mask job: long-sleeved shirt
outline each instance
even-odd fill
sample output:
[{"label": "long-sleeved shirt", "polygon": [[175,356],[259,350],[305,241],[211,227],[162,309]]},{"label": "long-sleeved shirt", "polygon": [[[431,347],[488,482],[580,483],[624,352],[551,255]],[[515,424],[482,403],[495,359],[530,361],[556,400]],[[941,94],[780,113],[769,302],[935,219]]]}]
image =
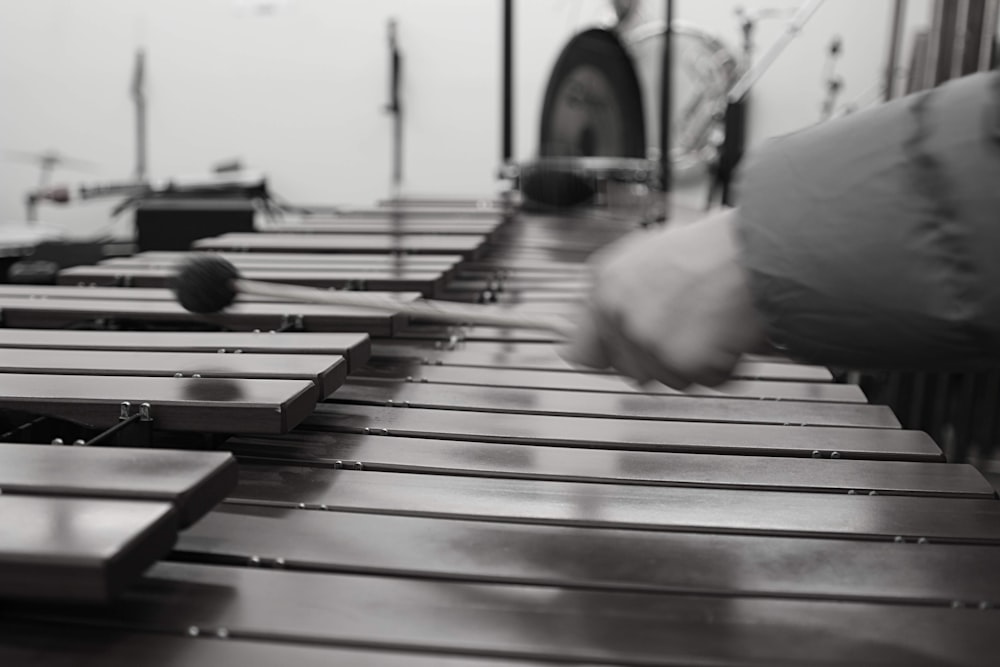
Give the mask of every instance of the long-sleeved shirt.
[{"label": "long-sleeved shirt", "polygon": [[754,300],[765,320],[772,342],[800,358],[842,367],[933,367],[1000,362],[1000,73],[969,76],[875,108],[773,140],[749,158],[741,176],[738,223],[743,263],[749,274]]}]

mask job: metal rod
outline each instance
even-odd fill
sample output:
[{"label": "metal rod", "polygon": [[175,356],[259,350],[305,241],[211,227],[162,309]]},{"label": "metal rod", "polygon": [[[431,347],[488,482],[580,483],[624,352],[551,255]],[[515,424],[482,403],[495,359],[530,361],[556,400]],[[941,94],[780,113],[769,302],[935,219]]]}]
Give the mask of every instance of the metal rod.
[{"label": "metal rod", "polygon": [[503,5],[502,67],[502,111],[501,164],[507,164],[513,158],[513,112],[512,108],[513,94],[513,0],[504,0]]},{"label": "metal rod", "polygon": [[390,312],[427,319],[465,324],[532,329],[552,332],[566,336],[571,332],[571,326],[568,320],[555,316],[532,315],[506,311],[501,307],[429,300],[404,301],[388,296],[370,295],[358,292],[331,291],[300,286],[241,279],[234,279],[231,284],[238,292],[301,302],[320,303]]},{"label": "metal rod", "polygon": [[91,446],[100,443],[123,429],[129,425],[139,420],[141,416],[139,412],[137,412],[124,419],[121,419],[118,423],[114,425],[85,442],[81,446]]},{"label": "metal rod", "polygon": [[802,4],[796,13],[786,25],[786,30],[782,35],[762,57],[756,66],[750,67],[737,82],[729,92],[729,101],[739,101],[771,66],[781,53],[794,38],[819,7],[823,4],[823,0],[808,0]]},{"label": "metal rod", "polygon": [[903,23],[905,18],[906,0],[895,0],[893,9],[891,35],[884,82],[883,98],[887,102],[895,97],[896,70],[898,66],[899,54]]},{"label": "metal rod", "polygon": [[[665,25],[661,66],[660,125],[660,152],[661,174],[661,188],[664,193],[670,193],[672,186],[671,140],[672,84],[672,43],[674,7],[674,0],[666,0],[665,9]],[[670,207],[668,201],[663,214],[669,219]]]}]

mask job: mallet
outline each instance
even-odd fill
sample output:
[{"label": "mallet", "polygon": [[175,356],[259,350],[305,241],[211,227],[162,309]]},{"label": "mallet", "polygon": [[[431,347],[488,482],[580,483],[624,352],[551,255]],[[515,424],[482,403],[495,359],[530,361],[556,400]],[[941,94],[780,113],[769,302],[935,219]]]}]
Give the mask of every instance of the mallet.
[{"label": "mallet", "polygon": [[215,313],[223,310],[233,303],[239,293],[278,298],[283,300],[373,309],[434,320],[465,324],[542,330],[569,336],[570,322],[563,318],[538,316],[512,313],[493,306],[465,304],[422,299],[410,302],[401,301],[391,297],[368,295],[362,292],[331,291],[308,287],[243,279],[234,265],[222,257],[204,254],[193,256],[183,264],[173,281],[172,288],[180,304],[189,311],[201,314]]}]

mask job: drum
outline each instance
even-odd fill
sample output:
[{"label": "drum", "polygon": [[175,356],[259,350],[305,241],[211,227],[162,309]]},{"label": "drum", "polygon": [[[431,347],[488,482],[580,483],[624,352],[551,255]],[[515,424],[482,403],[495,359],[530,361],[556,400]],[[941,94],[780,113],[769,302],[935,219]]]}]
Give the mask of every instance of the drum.
[{"label": "drum", "polygon": [[[548,84],[541,113],[539,160],[519,169],[520,187],[528,201],[556,207],[584,204],[635,206],[653,216],[656,209],[643,202],[657,178],[660,113],[659,102],[664,23],[652,21],[623,31],[592,28],[576,35],[559,55]],[[674,22],[673,108],[671,114],[671,160],[675,176],[683,181],[702,175],[707,165],[714,160],[723,135],[722,127],[727,94],[738,73],[737,61],[720,41],[696,28]]]}]

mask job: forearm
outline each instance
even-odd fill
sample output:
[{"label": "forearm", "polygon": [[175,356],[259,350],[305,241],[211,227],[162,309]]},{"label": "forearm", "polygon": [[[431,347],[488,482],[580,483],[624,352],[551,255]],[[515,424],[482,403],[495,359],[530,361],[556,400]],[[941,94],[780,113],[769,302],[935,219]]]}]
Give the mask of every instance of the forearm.
[{"label": "forearm", "polygon": [[770,338],[797,356],[829,364],[872,367],[924,366],[1000,355],[1000,138],[1000,79],[995,74],[963,79],[941,88],[775,140],[749,159],[741,182],[738,224],[742,260],[749,276],[755,305],[764,318]]}]

